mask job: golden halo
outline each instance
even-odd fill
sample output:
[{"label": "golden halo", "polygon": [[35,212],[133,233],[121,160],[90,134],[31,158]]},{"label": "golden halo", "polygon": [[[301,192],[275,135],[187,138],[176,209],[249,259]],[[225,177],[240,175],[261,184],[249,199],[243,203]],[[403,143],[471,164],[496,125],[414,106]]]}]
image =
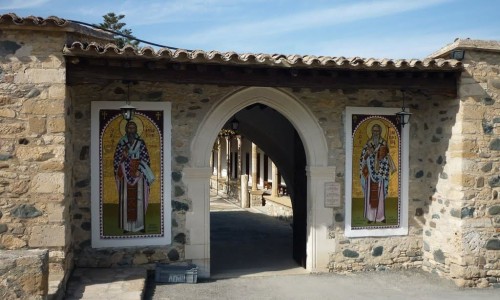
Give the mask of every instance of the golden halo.
[{"label": "golden halo", "polygon": [[[137,124],[137,133],[140,137],[143,130],[143,122],[137,115],[133,117],[131,121]],[[120,125],[120,132],[123,137],[126,133],[125,126],[126,128],[127,121],[124,119],[123,118],[120,122],[119,127]]]},{"label": "golden halo", "polygon": [[381,134],[380,136],[385,139],[387,136],[387,128],[385,124],[379,119],[370,120],[367,126],[367,134],[370,139],[372,136],[372,127],[377,124],[378,125],[380,126],[381,130]]}]

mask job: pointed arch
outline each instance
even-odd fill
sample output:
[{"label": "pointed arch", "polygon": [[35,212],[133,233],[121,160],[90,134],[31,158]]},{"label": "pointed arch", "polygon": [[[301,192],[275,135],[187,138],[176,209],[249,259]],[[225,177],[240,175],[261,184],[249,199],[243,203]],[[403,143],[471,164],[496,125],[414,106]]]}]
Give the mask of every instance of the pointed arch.
[{"label": "pointed arch", "polygon": [[238,91],[228,96],[212,108],[201,122],[191,146],[191,152],[193,155],[191,162],[192,167],[209,167],[210,151],[219,131],[230,117],[242,109],[252,104],[261,103],[266,105],[278,111],[290,121],[297,131],[304,145],[308,165],[315,167],[326,167],[328,163],[328,152],[327,143],[322,129],[310,110],[294,97],[281,90],[275,88],[257,87],[249,87]]},{"label": "pointed arch", "polygon": [[306,269],[312,272],[327,272],[330,252],[334,251],[335,244],[333,239],[328,239],[328,228],[332,223],[333,209],[324,207],[325,196],[324,191],[324,184],[335,180],[335,166],[328,166],[328,147],[323,130],[310,109],[295,97],[278,88],[256,87],[248,87],[239,90],[227,96],[211,108],[200,123],[190,146],[191,153],[190,166],[183,169],[183,179],[187,187],[187,197],[192,200],[192,209],[186,213],[186,227],[190,234],[189,243],[185,244],[185,259],[189,259],[199,266],[200,277],[210,277],[210,194],[209,180],[211,175],[210,160],[213,143],[224,124],[237,112],[252,104],[261,103],[276,110],[289,120],[295,128],[303,143],[306,156],[307,196],[307,240],[306,250],[307,254]]}]

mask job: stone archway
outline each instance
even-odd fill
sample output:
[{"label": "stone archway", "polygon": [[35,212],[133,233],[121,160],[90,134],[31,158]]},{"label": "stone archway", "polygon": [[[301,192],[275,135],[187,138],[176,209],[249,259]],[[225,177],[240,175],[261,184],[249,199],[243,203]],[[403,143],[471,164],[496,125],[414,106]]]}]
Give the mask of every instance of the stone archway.
[{"label": "stone archway", "polygon": [[333,212],[331,208],[324,208],[324,182],[335,180],[335,166],[328,166],[328,148],[323,131],[311,111],[293,96],[281,90],[274,88],[251,87],[239,90],[223,99],[208,112],[200,124],[191,144],[191,162],[190,167],[183,170],[188,196],[193,201],[192,208],[186,215],[186,227],[189,231],[190,235],[189,243],[185,245],[185,258],[193,260],[200,268],[200,277],[210,277],[210,260],[209,179],[211,174],[210,163],[210,156],[213,143],[219,131],[227,120],[240,110],[252,104],[262,103],[276,110],[288,119],[296,129],[304,146],[307,163],[306,171],[307,175],[307,254],[306,269],[310,271],[326,271],[329,260],[328,253],[334,251],[334,243],[332,239],[328,239],[328,227],[332,222]]}]

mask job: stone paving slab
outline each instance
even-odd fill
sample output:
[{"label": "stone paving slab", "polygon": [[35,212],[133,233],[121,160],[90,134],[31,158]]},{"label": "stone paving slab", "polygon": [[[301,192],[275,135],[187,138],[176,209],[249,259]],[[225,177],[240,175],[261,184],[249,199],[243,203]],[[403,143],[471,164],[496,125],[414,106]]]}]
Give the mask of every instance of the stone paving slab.
[{"label": "stone paving slab", "polygon": [[76,299],[106,299],[133,300],[142,299],[147,277],[147,269],[138,267],[130,267],[128,268],[76,268],[70,278],[67,287],[65,299],[71,300]]},{"label": "stone paving slab", "polygon": [[158,284],[152,289],[154,293],[151,297],[145,299],[160,300],[168,299],[173,300],[232,300],[236,299],[241,300],[341,300],[349,299],[354,300],[487,300],[500,299],[500,289],[489,288],[483,289],[465,289],[459,288],[451,281],[440,277],[436,274],[428,273],[421,270],[397,270],[392,271],[369,272],[346,274],[314,274],[243,277],[213,280],[202,279],[196,284]]}]

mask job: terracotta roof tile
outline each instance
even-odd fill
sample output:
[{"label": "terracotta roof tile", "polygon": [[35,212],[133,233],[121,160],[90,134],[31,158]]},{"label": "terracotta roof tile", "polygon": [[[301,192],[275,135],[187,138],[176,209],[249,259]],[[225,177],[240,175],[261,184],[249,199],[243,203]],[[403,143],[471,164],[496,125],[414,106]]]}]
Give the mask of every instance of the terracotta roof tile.
[{"label": "terracotta roof tile", "polygon": [[409,60],[405,60],[377,59],[373,58],[365,59],[358,57],[347,58],[343,57],[316,56],[308,55],[303,56],[299,55],[265,54],[258,54],[248,53],[240,54],[233,52],[204,51],[198,50],[191,51],[182,49],[172,50],[164,48],[155,51],[152,47],[134,48],[131,46],[127,46],[120,48],[113,44],[102,45],[95,43],[89,43],[75,42],[63,48],[65,55],[72,56],[111,57],[132,57],[137,59],[162,60],[171,60],[179,62],[190,62],[220,64],[257,65],[265,65],[281,67],[326,68],[351,69],[364,69],[383,70],[406,69],[439,70],[460,70],[462,67],[462,62],[455,60],[435,59],[429,58],[422,60],[415,59]]},{"label": "terracotta roof tile", "polygon": [[69,21],[53,16],[44,19],[44,18],[33,16],[24,17],[20,17],[13,13],[4,14],[0,15],[0,24],[26,25],[43,26],[57,26],[62,27],[67,26],[71,23]]},{"label": "terracotta roof tile", "polygon": [[69,32],[80,34],[83,38],[87,37],[96,40],[113,41],[113,35],[107,32],[79,24],[72,21],[53,16],[45,18],[37,17],[36,16],[20,17],[13,13],[8,13],[6,14],[0,14],[0,27],[25,29],[30,30],[40,29],[41,30],[47,30]]},{"label": "terracotta roof tile", "polygon": [[[171,60],[181,62],[189,62],[219,64],[246,65],[264,65],[287,68],[291,67],[308,68],[368,69],[373,70],[413,69],[432,70],[462,70],[462,63],[456,60],[447,60],[440,58],[429,58],[422,60],[399,60],[351,57],[353,58],[308,55],[296,55],[243,53],[195,50],[194,51],[181,49],[172,50],[167,48],[154,49],[150,47],[138,48],[127,46],[120,48],[113,44],[100,44],[96,42],[86,42],[78,41],[64,47],[64,54],[70,56],[82,56],[128,58],[152,60]],[[52,16],[44,19],[39,17],[31,16],[22,18],[12,13],[0,15],[0,25],[16,26],[59,28],[66,31],[74,31],[85,34],[89,37],[95,36],[101,38],[105,37],[109,38],[109,34],[60,18]]]}]

